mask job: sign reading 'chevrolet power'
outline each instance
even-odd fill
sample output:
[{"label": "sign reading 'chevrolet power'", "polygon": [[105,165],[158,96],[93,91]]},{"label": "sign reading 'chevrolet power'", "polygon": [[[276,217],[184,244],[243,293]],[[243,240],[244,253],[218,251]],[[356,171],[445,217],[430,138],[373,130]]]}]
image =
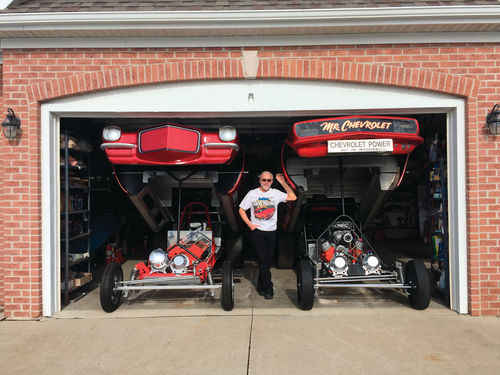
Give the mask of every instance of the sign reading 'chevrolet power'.
[{"label": "sign reading 'chevrolet power'", "polygon": [[382,153],[389,152],[393,151],[393,139],[357,139],[355,140],[328,140],[328,153],[352,153],[373,152]]}]

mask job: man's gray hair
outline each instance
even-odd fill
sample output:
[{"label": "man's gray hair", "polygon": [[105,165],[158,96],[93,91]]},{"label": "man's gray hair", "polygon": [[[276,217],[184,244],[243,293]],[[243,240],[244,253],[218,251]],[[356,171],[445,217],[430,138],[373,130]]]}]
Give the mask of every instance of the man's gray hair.
[{"label": "man's gray hair", "polygon": [[271,175],[272,177],[273,175],[271,172],[267,171],[263,171],[259,174],[258,178],[260,179],[263,174],[267,173]]}]

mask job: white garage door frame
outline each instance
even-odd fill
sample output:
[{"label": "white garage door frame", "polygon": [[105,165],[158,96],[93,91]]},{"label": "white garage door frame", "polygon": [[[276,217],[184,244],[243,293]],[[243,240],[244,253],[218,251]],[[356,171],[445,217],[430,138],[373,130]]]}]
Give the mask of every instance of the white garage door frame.
[{"label": "white garage door frame", "polygon": [[451,309],[461,313],[468,313],[467,274],[466,190],[465,137],[465,104],[463,99],[451,96],[417,90],[369,85],[330,82],[273,80],[244,80],[240,81],[220,81],[176,83],[120,89],[61,99],[42,104],[41,111],[42,165],[42,271],[43,315],[50,316],[61,309],[60,298],[60,235],[59,220],[60,216],[59,197],[59,124],[62,117],[178,117],[233,117],[318,115],[361,114],[445,113],[447,117],[449,226],[450,232],[450,265]]}]

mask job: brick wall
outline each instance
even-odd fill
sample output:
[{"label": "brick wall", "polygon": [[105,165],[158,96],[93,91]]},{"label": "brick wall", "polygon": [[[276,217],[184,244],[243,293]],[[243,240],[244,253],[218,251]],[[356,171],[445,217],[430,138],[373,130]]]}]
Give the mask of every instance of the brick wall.
[{"label": "brick wall", "polygon": [[[40,103],[56,98],[122,87],[186,80],[231,79],[243,79],[240,48],[174,49],[149,48],[145,49],[50,49],[3,50],[3,113],[11,106],[21,118],[23,131],[20,141],[11,144],[2,137],[0,141],[2,182],[0,200],[3,223],[4,304],[6,316],[13,318],[35,318],[41,315],[41,273],[40,142],[39,115]],[[500,315],[500,233],[497,228],[500,221],[500,173],[500,152],[499,139],[487,138],[483,126],[485,117],[494,103],[500,102],[500,46],[491,44],[435,44],[391,45],[366,46],[268,47],[259,49],[260,64],[257,78],[273,78],[327,80],[387,85],[427,90],[455,95],[466,99],[467,173],[468,254],[469,288],[469,308],[472,315]]]},{"label": "brick wall", "polygon": [[[4,260],[4,256],[3,254],[4,250],[3,241],[3,237],[0,236],[0,306],[3,306],[4,302],[4,266],[5,268]],[[0,102],[4,103],[2,101],[3,95],[3,80],[2,76],[3,72],[3,65],[0,65]],[[3,229],[4,215],[3,210],[0,210],[0,233],[3,233]],[[3,183],[0,179],[0,197],[3,193]],[[0,171],[3,170],[3,158],[0,157]],[[0,206],[2,203],[3,199],[0,199]],[[3,108],[3,104],[2,106],[0,108]]]}]

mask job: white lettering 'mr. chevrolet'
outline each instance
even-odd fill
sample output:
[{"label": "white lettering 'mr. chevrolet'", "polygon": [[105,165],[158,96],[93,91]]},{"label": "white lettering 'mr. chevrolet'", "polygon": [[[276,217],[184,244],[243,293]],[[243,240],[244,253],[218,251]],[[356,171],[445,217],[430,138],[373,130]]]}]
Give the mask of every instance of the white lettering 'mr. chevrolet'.
[{"label": "white lettering 'mr. chevrolet'", "polygon": [[393,152],[393,139],[359,139],[357,140],[328,140],[328,153],[346,153],[369,152]]}]

